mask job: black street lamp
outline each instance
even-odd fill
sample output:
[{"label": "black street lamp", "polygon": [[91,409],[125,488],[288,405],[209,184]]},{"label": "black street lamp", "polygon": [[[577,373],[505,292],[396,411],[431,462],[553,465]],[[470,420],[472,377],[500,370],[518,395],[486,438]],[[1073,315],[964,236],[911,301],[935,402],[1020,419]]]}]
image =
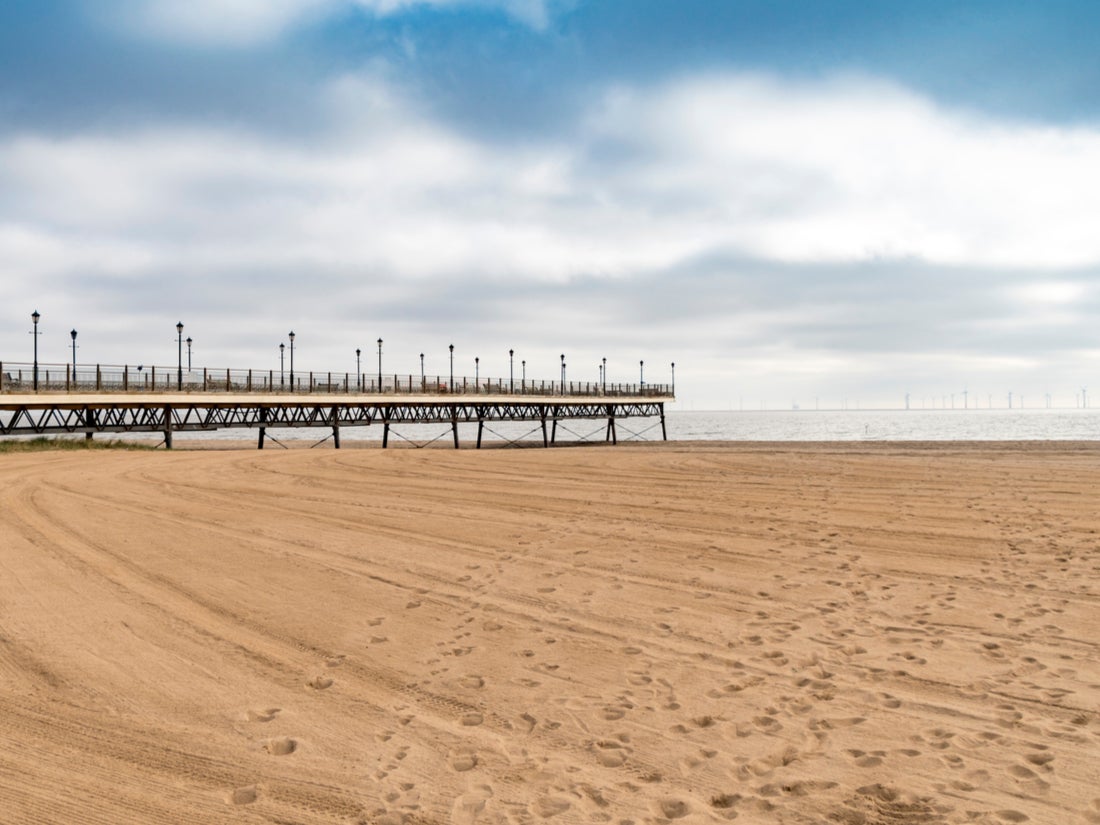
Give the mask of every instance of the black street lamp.
[{"label": "black street lamp", "polygon": [[510,393],[514,393],[514,379],[513,375],[514,367],[514,349],[509,349],[509,359]]},{"label": "black street lamp", "polygon": [[362,380],[361,365],[361,349],[357,348],[355,351],[356,356],[357,370],[357,390],[361,389]]},{"label": "black street lamp", "polygon": [[284,362],[285,346],[284,342],[279,344],[280,356],[280,387],[285,389],[285,379]]},{"label": "black street lamp", "polygon": [[36,309],[31,315],[33,326],[31,333],[33,336],[33,349],[34,353],[33,360],[33,388],[36,393],[38,389],[38,369],[37,346],[37,340],[39,335],[38,324],[41,315]]},{"label": "black street lamp", "polygon": [[561,392],[563,396],[565,393],[565,378],[566,370],[565,359],[565,355],[561,353],[560,357],[561,361]]},{"label": "black street lamp", "polygon": [[525,359],[521,361],[521,369],[522,371],[521,376],[521,388],[525,389],[526,367],[526,361]]},{"label": "black street lamp", "polygon": [[178,322],[176,326],[178,337],[178,360],[177,383],[177,390],[182,392],[182,343],[183,345],[182,333],[184,326],[182,322]]},{"label": "black street lamp", "polygon": [[188,348],[188,370],[190,374],[192,367],[192,339],[190,336],[186,339],[186,343]]},{"label": "black street lamp", "polygon": [[74,389],[76,384],[76,369],[77,365],[76,354],[77,345],[76,342],[78,334],[74,327],[70,333],[72,341],[73,359],[72,382]]},{"label": "black street lamp", "polygon": [[420,353],[421,378],[422,388],[422,392],[424,392],[426,388],[426,384],[424,362],[424,353]]},{"label": "black street lamp", "polygon": [[644,387],[644,360],[640,360],[639,365],[640,363],[640,381],[639,388]]},{"label": "black street lamp", "polygon": [[288,335],[290,346],[290,391],[295,392],[294,363],[294,349],[295,333],[291,330]]},{"label": "black street lamp", "polygon": [[378,390],[380,394],[382,391],[382,350],[383,340],[380,336],[377,340],[378,352]]},{"label": "black street lamp", "polygon": [[671,392],[674,397],[675,394],[675,362],[671,362]]},{"label": "black street lamp", "polygon": [[479,357],[475,356],[475,392],[480,392],[479,377]]},{"label": "black street lamp", "polygon": [[602,388],[605,394],[606,392],[606,381],[607,377],[606,364],[607,360],[605,356],[602,359]]},{"label": "black street lamp", "polygon": [[450,376],[449,391],[454,392],[454,379],[453,364],[454,358],[453,354],[454,350],[454,345],[450,343],[449,347],[450,357]]}]

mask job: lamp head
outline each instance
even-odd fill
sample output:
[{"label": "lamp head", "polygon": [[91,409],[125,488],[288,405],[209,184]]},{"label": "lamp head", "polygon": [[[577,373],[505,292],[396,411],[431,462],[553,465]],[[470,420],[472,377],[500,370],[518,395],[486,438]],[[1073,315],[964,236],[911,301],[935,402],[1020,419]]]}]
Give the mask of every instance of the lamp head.
[{"label": "lamp head", "polygon": [[182,334],[182,333],[184,326],[182,322],[178,322],[176,326],[177,332],[178,334]]},{"label": "lamp head", "polygon": [[292,344],[295,338],[295,333],[291,330],[288,335],[289,340],[290,340]]},{"label": "lamp head", "polygon": [[41,316],[37,310],[32,312],[31,316],[33,324],[37,325],[39,320]]},{"label": "lamp head", "polygon": [[70,334],[73,341],[75,341],[77,337],[77,330],[73,329]]}]

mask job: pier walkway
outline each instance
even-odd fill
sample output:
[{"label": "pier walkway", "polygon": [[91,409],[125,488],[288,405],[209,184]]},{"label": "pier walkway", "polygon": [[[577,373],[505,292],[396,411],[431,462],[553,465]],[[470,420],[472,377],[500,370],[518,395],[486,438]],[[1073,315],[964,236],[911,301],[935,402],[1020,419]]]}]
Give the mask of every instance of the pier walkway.
[{"label": "pier walkway", "polygon": [[[660,426],[661,438],[667,440],[664,403],[673,397],[667,389],[645,388],[645,393],[608,395],[576,393],[562,396],[506,394],[449,394],[445,395],[314,393],[139,392],[111,393],[46,392],[0,394],[0,436],[34,436],[84,433],[88,439],[95,434],[162,433],[165,447],[171,448],[174,433],[208,432],[236,428],[256,431],[258,448],[263,449],[269,428],[328,428],[335,447],[339,448],[342,428],[382,425],[382,448],[388,447],[391,433],[401,435],[396,428],[411,425],[443,425],[450,433],[455,448],[460,448],[459,424],[477,424],[476,447],[481,448],[486,428],[497,422],[533,422],[545,448],[558,442],[559,422],[587,419],[606,421],[604,441],[618,444],[621,419],[656,419],[650,427]],[[516,444],[523,439],[504,439]]]}]

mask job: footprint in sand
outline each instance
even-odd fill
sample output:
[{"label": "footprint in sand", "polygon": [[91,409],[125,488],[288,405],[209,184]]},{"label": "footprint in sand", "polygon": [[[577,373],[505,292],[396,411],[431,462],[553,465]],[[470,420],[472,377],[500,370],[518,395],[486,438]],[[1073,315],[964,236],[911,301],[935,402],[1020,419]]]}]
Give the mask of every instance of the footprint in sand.
[{"label": "footprint in sand", "polygon": [[334,680],[331,678],[317,675],[310,679],[307,683],[308,686],[316,690],[326,690],[334,684]]},{"label": "footprint in sand", "polygon": [[235,789],[227,794],[226,800],[228,804],[237,805],[246,805],[254,803],[258,797],[258,792],[256,786],[248,786]]},{"label": "footprint in sand", "polygon": [[478,758],[475,752],[469,751],[454,751],[450,757],[451,768],[457,772],[465,772],[473,769],[478,763]]},{"label": "footprint in sand", "polygon": [[247,721],[264,723],[272,721],[280,711],[280,708],[268,708],[266,709],[251,709],[247,711]]},{"label": "footprint in sand", "polygon": [[264,747],[267,752],[276,756],[282,756],[294,753],[298,748],[298,742],[290,737],[279,737],[268,740],[265,744]]},{"label": "footprint in sand", "polygon": [[1023,789],[1032,794],[1038,795],[1045,794],[1049,789],[1049,784],[1043,780],[1033,770],[1021,765],[1015,765],[1008,769],[1009,774],[1013,776]]},{"label": "footprint in sand", "polygon": [[550,796],[537,799],[530,805],[530,809],[537,817],[545,819],[553,817],[563,813],[571,807],[570,801],[563,797]]},{"label": "footprint in sand", "polygon": [[468,791],[457,798],[452,809],[451,822],[455,825],[473,825],[484,810],[488,801],[495,795],[491,786],[482,784],[471,787]]},{"label": "footprint in sand", "polygon": [[602,740],[595,743],[592,748],[598,761],[605,767],[621,767],[626,761],[628,752],[621,743],[610,740]]},{"label": "footprint in sand", "polygon": [[667,798],[655,802],[655,812],[666,819],[679,819],[688,815],[691,811],[690,805],[686,801],[673,798]]},{"label": "footprint in sand", "polygon": [[857,767],[866,768],[876,767],[882,764],[886,755],[885,751],[875,751],[868,753],[861,750],[848,750],[847,753],[853,758],[854,762]]}]

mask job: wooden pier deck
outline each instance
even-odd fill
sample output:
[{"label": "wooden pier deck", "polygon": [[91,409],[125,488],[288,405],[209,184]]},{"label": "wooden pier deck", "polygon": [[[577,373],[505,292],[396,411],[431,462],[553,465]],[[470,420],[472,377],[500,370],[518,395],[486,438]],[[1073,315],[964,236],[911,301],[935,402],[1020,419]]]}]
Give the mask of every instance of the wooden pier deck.
[{"label": "wooden pier deck", "polygon": [[618,443],[617,421],[631,418],[656,419],[663,439],[667,440],[664,403],[672,399],[671,393],[651,390],[635,395],[482,395],[310,393],[306,395],[289,393],[162,392],[154,393],[25,393],[0,395],[0,436],[70,435],[84,433],[88,439],[97,434],[162,433],[165,447],[172,448],[173,433],[209,432],[235,428],[256,431],[258,448],[263,449],[269,428],[329,428],[336,449],[340,447],[340,430],[350,427],[383,426],[382,447],[388,447],[390,434],[399,426],[428,424],[449,426],[455,449],[460,447],[459,424],[477,424],[476,447],[481,448],[486,425],[496,422],[535,422],[544,447],[558,443],[559,422],[585,419],[606,421],[605,442]]}]

